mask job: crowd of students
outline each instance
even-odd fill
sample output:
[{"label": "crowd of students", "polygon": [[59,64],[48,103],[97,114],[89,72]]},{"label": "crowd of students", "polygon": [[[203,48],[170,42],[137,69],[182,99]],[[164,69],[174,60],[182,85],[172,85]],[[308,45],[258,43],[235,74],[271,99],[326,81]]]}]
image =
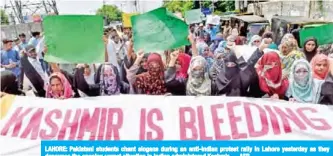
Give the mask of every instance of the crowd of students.
[{"label": "crowd of students", "polygon": [[[57,64],[43,61],[43,56],[47,51],[41,34],[36,32],[28,43],[25,39],[25,35],[21,33],[15,41],[4,39],[1,54],[1,92],[19,95],[27,95],[27,92],[32,91],[34,96],[59,99],[64,99],[91,96],[108,96],[124,94],[170,95],[183,96],[235,96],[261,98],[269,98],[307,103],[333,104],[333,79],[332,54],[333,45],[320,49],[315,37],[309,38],[300,49],[295,38],[292,34],[285,34],[278,46],[273,42],[274,34],[267,29],[261,36],[255,35],[247,39],[238,26],[233,28],[227,24],[222,26],[206,25],[190,25],[188,38],[191,45],[159,52],[134,51],[131,30],[118,27],[106,29],[104,33],[105,55],[106,63],[98,64]],[[247,60],[238,56],[235,51],[235,46],[245,44],[256,49]],[[25,82],[29,85],[28,89],[22,86]]]}]

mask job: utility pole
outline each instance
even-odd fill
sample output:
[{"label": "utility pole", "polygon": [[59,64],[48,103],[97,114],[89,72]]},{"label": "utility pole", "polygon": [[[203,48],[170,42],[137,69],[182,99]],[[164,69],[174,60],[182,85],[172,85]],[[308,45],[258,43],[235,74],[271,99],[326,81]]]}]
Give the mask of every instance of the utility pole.
[{"label": "utility pole", "polygon": [[42,2],[42,3],[47,14],[49,13],[49,12],[46,5],[44,0]]}]

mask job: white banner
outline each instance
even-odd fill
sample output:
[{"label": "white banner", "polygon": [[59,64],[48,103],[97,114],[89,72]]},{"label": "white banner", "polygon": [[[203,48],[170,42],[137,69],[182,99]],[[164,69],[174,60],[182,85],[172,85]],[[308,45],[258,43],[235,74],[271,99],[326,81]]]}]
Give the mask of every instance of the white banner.
[{"label": "white banner", "polygon": [[220,24],[220,16],[214,15],[207,15],[207,21],[206,22],[207,24],[218,25]]},{"label": "white banner", "polygon": [[40,140],[235,140],[239,139],[246,140],[320,140],[333,139],[333,108],[325,105],[292,103],[281,101],[235,97],[198,97],[128,95],[82,98],[63,100],[29,97],[20,97],[12,98],[8,96],[1,99],[1,119],[0,123],[1,131],[1,155],[40,155]]}]

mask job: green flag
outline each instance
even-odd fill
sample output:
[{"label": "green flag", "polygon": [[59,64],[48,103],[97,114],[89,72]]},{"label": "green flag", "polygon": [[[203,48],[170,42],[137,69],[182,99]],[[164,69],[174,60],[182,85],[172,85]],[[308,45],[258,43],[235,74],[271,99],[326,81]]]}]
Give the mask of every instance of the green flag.
[{"label": "green flag", "polygon": [[177,48],[186,45],[190,44],[187,38],[188,34],[188,26],[185,22],[180,19],[176,17],[171,13],[166,10],[166,8],[159,8],[141,15],[131,16],[131,20],[133,33],[134,49],[137,50],[142,49],[146,52],[153,52],[160,51]]},{"label": "green flag", "polygon": [[331,24],[327,24],[320,26],[316,26],[318,27],[304,29],[300,31],[300,41],[302,47],[307,38],[311,37],[315,37],[317,40],[319,45],[321,45],[333,43],[333,23],[329,23]]},{"label": "green flag", "polygon": [[48,52],[46,53],[45,58],[48,62],[61,63],[100,63],[104,62],[105,55],[104,54],[104,46],[102,38],[103,36],[103,18],[100,16],[78,15],[67,15],[63,16],[46,16],[43,22],[43,26],[45,37],[45,42],[48,48]]},{"label": "green flag", "polygon": [[185,19],[187,24],[200,23],[202,22],[202,14],[201,9],[193,9],[195,10],[190,10],[185,12]]}]

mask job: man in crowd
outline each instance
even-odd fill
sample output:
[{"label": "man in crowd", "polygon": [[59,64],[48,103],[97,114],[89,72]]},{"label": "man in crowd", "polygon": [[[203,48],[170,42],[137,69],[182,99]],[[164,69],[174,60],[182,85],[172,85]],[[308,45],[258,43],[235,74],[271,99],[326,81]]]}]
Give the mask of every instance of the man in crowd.
[{"label": "man in crowd", "polygon": [[22,89],[22,81],[20,78],[21,71],[19,65],[20,67],[20,57],[19,52],[13,49],[13,41],[8,39],[4,39],[3,42],[3,49],[1,52],[1,68],[5,68],[3,69],[13,72],[16,77],[18,81],[20,89],[21,87]]},{"label": "man in crowd", "polygon": [[28,42],[26,40],[26,35],[24,33],[20,33],[22,34],[19,34],[20,44],[19,46],[23,49],[28,45]]},{"label": "man in crowd", "polygon": [[32,32],[32,37],[29,41],[29,45],[32,45],[36,47],[39,42],[39,40],[41,36],[40,37],[40,32]]}]

